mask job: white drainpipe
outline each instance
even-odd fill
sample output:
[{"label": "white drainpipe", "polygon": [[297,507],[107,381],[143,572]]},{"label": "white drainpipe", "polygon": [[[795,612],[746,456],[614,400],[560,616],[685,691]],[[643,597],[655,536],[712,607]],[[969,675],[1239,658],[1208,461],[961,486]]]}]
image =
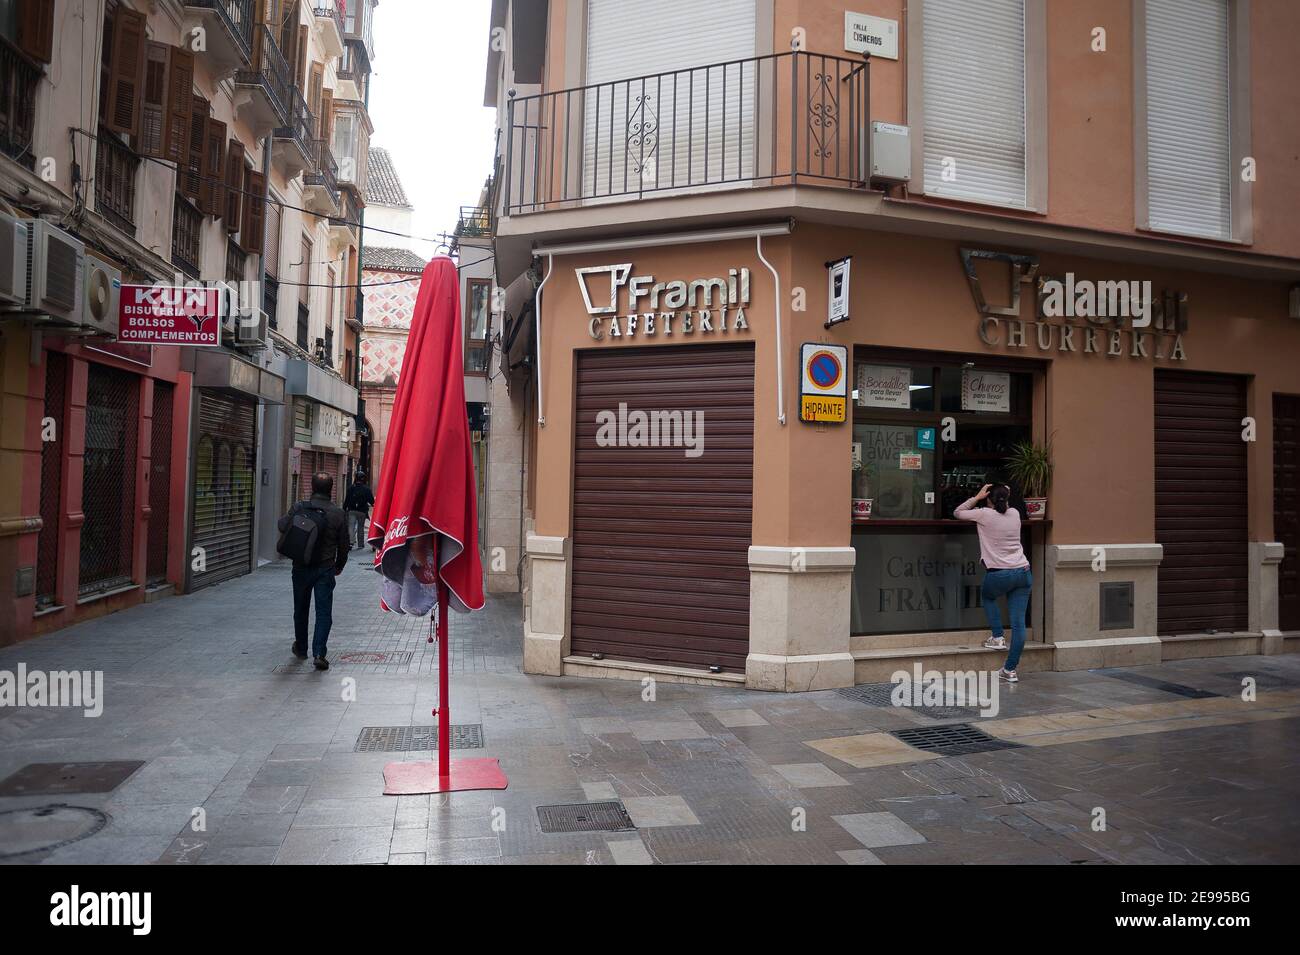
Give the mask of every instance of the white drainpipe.
[{"label": "white drainpipe", "polygon": [[543,345],[540,326],[541,306],[542,291],[549,280],[553,270],[553,253],[547,252],[547,271],[535,294],[535,334],[537,354],[537,365],[536,369],[537,383],[538,419],[539,428],[545,426],[545,421],[543,397],[542,352]]}]

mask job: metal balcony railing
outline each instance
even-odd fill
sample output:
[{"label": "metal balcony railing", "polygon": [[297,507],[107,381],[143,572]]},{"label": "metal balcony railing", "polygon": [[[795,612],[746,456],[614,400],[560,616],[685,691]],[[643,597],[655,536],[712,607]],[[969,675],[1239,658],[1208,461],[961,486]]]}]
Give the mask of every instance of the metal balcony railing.
[{"label": "metal balcony railing", "polygon": [[795,51],[514,98],[508,107],[503,213],[508,215],[609,198],[639,198],[678,191],[803,183],[862,188],[868,177],[869,64],[865,60]]},{"label": "metal balcony railing", "polygon": [[490,237],[493,233],[490,208],[486,206],[461,206],[458,222],[454,234],[458,237]]},{"label": "metal balcony railing", "polygon": [[111,133],[101,132],[97,138],[94,185],[96,208],[103,217],[130,236],[135,236],[134,207],[136,192],[136,176],[141,160],[124,144]]},{"label": "metal balcony railing", "polygon": [[42,73],[40,69],[0,36],[0,151],[30,169],[35,169],[35,156],[33,149],[35,95]]},{"label": "metal balcony railing", "polygon": [[196,279],[200,277],[202,213],[184,197],[178,193],[175,197],[172,245],[172,262],[191,278]]},{"label": "metal balcony railing", "polygon": [[246,57],[251,58],[254,34],[254,0],[186,0],[186,5],[214,10]]},{"label": "metal balcony railing", "polygon": [[330,217],[330,225],[350,229],[356,229],[361,217],[361,208],[352,192],[344,189],[341,194],[342,202],[341,214],[336,217]]},{"label": "metal balcony railing", "polygon": [[312,165],[304,175],[304,185],[323,187],[328,193],[336,207],[339,202],[339,189],[337,179],[337,166],[327,142],[322,139],[310,140],[310,152],[312,159]]},{"label": "metal balcony railing", "polygon": [[285,125],[275,130],[273,134],[274,139],[291,140],[300,148],[304,156],[311,157],[315,155],[314,142],[315,119],[297,87],[289,87],[289,105]]},{"label": "metal balcony railing", "polygon": [[264,25],[257,25],[254,34],[253,39],[254,47],[250,69],[237,71],[236,80],[237,85],[256,86],[262,88],[272,103],[276,113],[284,123],[288,123],[291,98],[294,90],[289,67],[271,31]]},{"label": "metal balcony railing", "polygon": [[337,25],[340,37],[344,35],[345,27],[344,14],[339,0],[313,0],[313,14],[318,17],[328,17],[334,20]]}]

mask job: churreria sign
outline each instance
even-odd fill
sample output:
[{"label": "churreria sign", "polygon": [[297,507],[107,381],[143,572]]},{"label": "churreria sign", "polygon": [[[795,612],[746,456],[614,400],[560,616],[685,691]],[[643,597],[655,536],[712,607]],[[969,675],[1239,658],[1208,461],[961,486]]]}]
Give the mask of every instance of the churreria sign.
[{"label": "churreria sign", "polygon": [[[700,278],[690,281],[656,282],[653,275],[632,275],[632,263],[574,269],[589,318],[589,333],[594,340],[648,338],[748,332],[746,310],[750,303],[750,272],[748,268],[731,269],[725,277]],[[604,290],[600,276],[608,276],[608,305],[599,293],[593,298],[592,286]],[[620,290],[626,288],[625,303],[620,303]]]}]

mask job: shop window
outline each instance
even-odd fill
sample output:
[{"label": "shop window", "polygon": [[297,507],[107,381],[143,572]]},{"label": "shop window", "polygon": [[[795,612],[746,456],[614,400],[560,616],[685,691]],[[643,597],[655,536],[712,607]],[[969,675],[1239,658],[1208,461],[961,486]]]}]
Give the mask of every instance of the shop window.
[{"label": "shop window", "polygon": [[485,374],[487,366],[487,346],[486,341],[489,331],[490,283],[486,280],[469,280],[468,285],[469,305],[468,309],[467,338],[465,357],[465,369],[467,373]]}]

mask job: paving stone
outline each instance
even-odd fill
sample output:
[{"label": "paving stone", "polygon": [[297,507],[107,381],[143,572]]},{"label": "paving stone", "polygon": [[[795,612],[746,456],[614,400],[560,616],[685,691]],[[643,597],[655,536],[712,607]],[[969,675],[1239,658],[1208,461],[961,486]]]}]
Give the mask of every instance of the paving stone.
[{"label": "paving stone", "polygon": [[797,788],[810,788],[851,785],[846,779],[820,763],[775,764],[772,768]]},{"label": "paving stone", "polygon": [[637,839],[607,839],[606,844],[617,865],[653,865],[654,861],[641,840]]},{"label": "paving stone", "polygon": [[625,807],[638,829],[657,827],[699,825],[700,821],[687,803],[681,796],[669,795],[670,796],[627,797],[623,801]]},{"label": "paving stone", "polygon": [[882,847],[921,843],[927,841],[924,837],[892,812],[865,813],[834,816],[834,820],[863,845],[870,849]]},{"label": "paving stone", "polygon": [[726,710],[711,710],[711,714],[725,727],[731,728],[742,727],[764,726],[769,725],[767,720],[751,708],[739,708]]}]

